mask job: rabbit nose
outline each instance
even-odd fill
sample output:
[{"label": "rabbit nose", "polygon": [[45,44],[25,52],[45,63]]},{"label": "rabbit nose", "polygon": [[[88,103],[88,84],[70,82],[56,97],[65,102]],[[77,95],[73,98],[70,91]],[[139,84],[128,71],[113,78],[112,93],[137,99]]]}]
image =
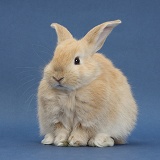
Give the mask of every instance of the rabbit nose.
[{"label": "rabbit nose", "polygon": [[63,77],[62,77],[58,79],[53,76],[52,78],[58,82],[59,82],[65,78]]}]

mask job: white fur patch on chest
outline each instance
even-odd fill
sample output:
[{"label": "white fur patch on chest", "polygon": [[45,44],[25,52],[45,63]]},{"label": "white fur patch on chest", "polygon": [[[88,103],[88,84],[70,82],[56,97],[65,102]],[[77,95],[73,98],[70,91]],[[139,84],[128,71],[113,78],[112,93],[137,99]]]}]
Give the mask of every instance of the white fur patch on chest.
[{"label": "white fur patch on chest", "polygon": [[66,116],[70,116],[70,114],[74,113],[75,109],[75,94],[76,93],[72,92],[67,94],[66,93],[62,93],[57,96],[58,98],[59,107],[60,105],[64,111],[64,114],[65,112]]},{"label": "white fur patch on chest", "polygon": [[53,94],[55,95],[51,97],[47,97],[49,98],[48,100],[52,102],[49,104],[55,104],[51,106],[52,110],[51,108],[52,111],[50,112],[54,118],[55,119],[57,119],[53,121],[60,122],[67,128],[70,129],[76,126],[78,124],[76,123],[81,123],[83,125],[87,127],[89,126],[93,126],[93,123],[95,123],[93,119],[94,114],[92,112],[92,106],[90,106],[89,101],[88,93],[79,95],[80,94],[75,91],[71,91],[73,92],[57,92]]},{"label": "white fur patch on chest", "polygon": [[62,122],[65,127],[70,128],[73,126],[75,114],[75,92],[65,93],[62,92],[60,93],[57,95],[56,94],[56,99],[55,99],[60,110],[59,109],[60,114],[58,114],[58,117],[57,117],[60,122]]}]

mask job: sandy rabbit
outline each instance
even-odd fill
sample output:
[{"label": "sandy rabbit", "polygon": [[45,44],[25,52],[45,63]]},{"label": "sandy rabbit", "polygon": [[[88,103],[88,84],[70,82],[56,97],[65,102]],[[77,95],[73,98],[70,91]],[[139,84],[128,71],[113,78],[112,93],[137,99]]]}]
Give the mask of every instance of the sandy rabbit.
[{"label": "sandy rabbit", "polygon": [[127,81],[127,79],[120,70],[115,67],[110,60],[103,55],[97,52],[103,45],[107,37],[116,26],[122,22],[120,20],[116,20],[103,23],[95,27],[86,34],[82,39],[78,40],[74,39],[70,32],[64,27],[55,23],[51,24],[51,27],[55,28],[57,34],[58,40],[57,46],[54,52],[53,59],[48,63],[44,69],[44,74],[38,89],[38,114],[40,130],[40,133],[45,136],[41,143],[46,144],[54,144],[58,146],[64,146],[68,145],[73,146],[96,146],[101,147],[112,146],[116,143],[125,143],[127,137],[131,132],[135,126],[137,115],[137,106],[132,94],[130,86]]}]

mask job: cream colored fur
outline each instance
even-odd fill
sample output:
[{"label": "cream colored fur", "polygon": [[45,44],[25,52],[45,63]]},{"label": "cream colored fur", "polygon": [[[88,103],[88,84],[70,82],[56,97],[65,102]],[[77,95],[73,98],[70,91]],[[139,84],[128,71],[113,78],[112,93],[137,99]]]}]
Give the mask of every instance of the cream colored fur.
[{"label": "cream colored fur", "polygon": [[[58,38],[58,44],[55,50],[53,59],[50,62],[44,69],[44,74],[38,89],[38,113],[40,133],[46,137],[42,141],[43,144],[54,144],[58,146],[64,146],[68,145],[75,146],[86,146],[86,145],[102,147],[108,146],[112,146],[116,143],[124,143],[127,137],[131,132],[135,126],[137,114],[137,108],[136,103],[132,95],[131,90],[126,78],[121,71],[114,66],[111,61],[102,55],[103,54],[96,53],[102,46],[104,44],[105,40],[115,26],[116,26],[122,22],[119,20],[104,23],[95,27],[90,31],[80,40],[75,40],[66,28],[58,24],[52,24],[51,26],[55,28]],[[79,57],[80,61],[79,65],[74,64],[75,57]],[[60,81],[61,85],[60,87],[59,84],[55,79],[64,78]]]}]

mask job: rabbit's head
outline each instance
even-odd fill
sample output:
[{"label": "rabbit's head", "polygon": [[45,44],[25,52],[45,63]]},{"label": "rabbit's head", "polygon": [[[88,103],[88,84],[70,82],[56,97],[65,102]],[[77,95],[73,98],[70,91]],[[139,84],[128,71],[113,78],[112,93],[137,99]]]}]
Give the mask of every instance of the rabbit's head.
[{"label": "rabbit's head", "polygon": [[52,87],[56,89],[67,90],[74,90],[78,88],[82,87],[88,84],[95,79],[101,74],[101,68],[99,63],[94,57],[93,59],[94,53],[95,53],[102,47],[107,37],[111,32],[114,27],[121,23],[121,20],[117,20],[115,21],[106,22],[95,27],[86,34],[82,39],[78,40],[74,39],[70,32],[64,27],[60,25],[55,23],[51,24],[51,27],[55,28],[57,34],[58,40],[57,46],[54,52],[54,56],[50,63],[45,67],[44,72],[44,78],[50,85]]}]

